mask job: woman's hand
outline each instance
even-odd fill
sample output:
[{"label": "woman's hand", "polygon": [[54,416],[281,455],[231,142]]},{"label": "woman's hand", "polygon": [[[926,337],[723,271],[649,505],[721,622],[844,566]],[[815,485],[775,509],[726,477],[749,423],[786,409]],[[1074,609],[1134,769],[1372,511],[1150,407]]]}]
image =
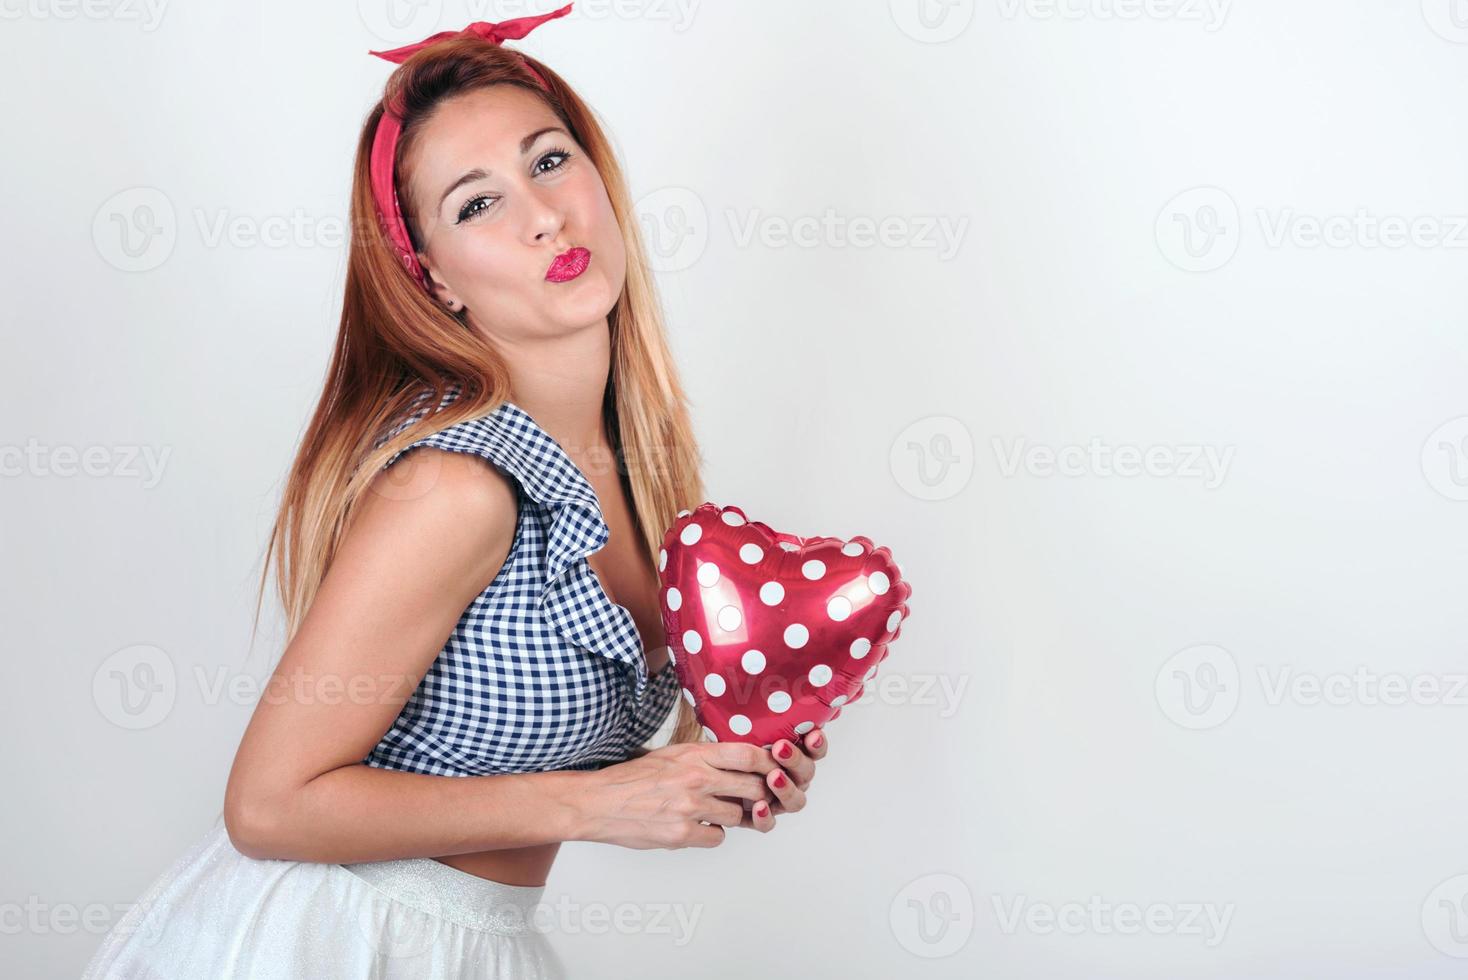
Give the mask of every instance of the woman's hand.
[{"label": "woman's hand", "polygon": [[713,847],[723,842],[726,827],[751,826],[765,831],[773,827],[773,813],[751,823],[747,807],[762,802],[767,810],[779,792],[790,793],[790,778],[786,777],[782,790],[773,793],[766,781],[783,768],[770,751],[750,743],[679,743],[652,750],[621,763],[583,774],[573,797],[580,827],[574,839],[616,844],[636,849],[699,847]]},{"label": "woman's hand", "polygon": [[765,801],[748,804],[740,826],[767,832],[774,827],[775,813],[795,812],[804,808],[806,801],[806,791],[815,775],[815,762],[825,757],[828,750],[828,740],[821,729],[814,729],[800,737],[802,743],[798,745],[786,739],[777,740],[772,746],[773,754],[780,767],[766,774],[766,783],[775,798],[774,802]]}]

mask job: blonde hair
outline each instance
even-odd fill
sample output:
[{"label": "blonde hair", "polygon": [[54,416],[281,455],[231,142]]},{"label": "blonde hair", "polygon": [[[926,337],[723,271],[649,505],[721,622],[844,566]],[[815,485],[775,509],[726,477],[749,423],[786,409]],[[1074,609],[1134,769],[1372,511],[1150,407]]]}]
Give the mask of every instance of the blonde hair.
[{"label": "blonde hair", "polygon": [[[356,505],[386,461],[409,443],[459,422],[491,413],[510,397],[508,368],[490,344],[431,299],[395,258],[376,216],[369,180],[369,156],[383,101],[372,108],[359,135],[351,196],[352,234],[339,328],[324,387],[290,469],[267,545],[255,615],[256,630],[272,558],[289,641],[300,627]],[[665,335],[663,318],[629,192],[615,154],[593,112],[559,75],[539,61],[473,37],[444,41],[414,55],[393,72],[383,96],[402,110],[403,130],[397,152],[400,163],[424,119],[440,101],[469,90],[500,84],[520,85],[537,94],[568,129],[601,176],[614,210],[627,253],[625,286],[609,316],[611,361],[603,412],[615,451],[625,465],[625,484],[643,548],[655,561],[663,535],[681,510],[695,508],[704,496],[699,455],[683,390]],[[680,697],[672,742],[701,741],[701,727],[686,700]],[[427,392],[439,410],[387,437]],[[527,61],[548,83],[544,89],[524,67]],[[449,386],[457,387],[460,396],[441,406]],[[418,247],[411,217],[404,215]]]}]

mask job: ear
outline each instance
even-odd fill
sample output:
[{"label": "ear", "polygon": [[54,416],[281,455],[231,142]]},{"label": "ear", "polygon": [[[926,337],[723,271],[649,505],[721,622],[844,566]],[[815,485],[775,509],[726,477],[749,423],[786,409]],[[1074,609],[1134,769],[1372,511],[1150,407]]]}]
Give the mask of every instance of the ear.
[{"label": "ear", "polygon": [[462,301],[453,290],[439,280],[425,253],[418,251],[417,256],[420,266],[423,270],[429,293],[438,302],[452,313],[457,313],[463,309],[464,305]]}]

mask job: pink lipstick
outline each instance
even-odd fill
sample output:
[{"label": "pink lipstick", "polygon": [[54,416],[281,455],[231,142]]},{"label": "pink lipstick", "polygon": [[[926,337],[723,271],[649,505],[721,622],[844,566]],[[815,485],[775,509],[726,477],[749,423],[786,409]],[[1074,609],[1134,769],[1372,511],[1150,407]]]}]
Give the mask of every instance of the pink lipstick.
[{"label": "pink lipstick", "polygon": [[546,272],[545,279],[552,282],[565,282],[576,278],[582,274],[589,265],[591,254],[589,250],[583,247],[577,246],[557,255]]}]

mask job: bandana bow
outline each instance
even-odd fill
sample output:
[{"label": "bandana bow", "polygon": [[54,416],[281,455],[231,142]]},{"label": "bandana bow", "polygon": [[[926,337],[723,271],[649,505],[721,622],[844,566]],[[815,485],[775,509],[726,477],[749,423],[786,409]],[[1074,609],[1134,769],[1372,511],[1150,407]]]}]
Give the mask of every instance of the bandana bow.
[{"label": "bandana bow", "polygon": [[[394,161],[397,142],[401,132],[402,118],[384,101],[384,109],[375,131],[369,166],[371,188],[380,221],[398,258],[415,281],[426,288],[426,278],[411,243],[400,209],[394,181]],[[442,31],[415,43],[385,51],[368,51],[372,55],[400,64],[419,51],[443,41],[460,37],[476,37],[496,45],[510,39],[521,39],[541,23],[564,16],[570,12],[573,5],[568,4],[547,14],[516,18],[497,23],[480,21],[471,23],[459,31]],[[549,87],[544,78],[526,62],[525,66],[544,89]]]}]

